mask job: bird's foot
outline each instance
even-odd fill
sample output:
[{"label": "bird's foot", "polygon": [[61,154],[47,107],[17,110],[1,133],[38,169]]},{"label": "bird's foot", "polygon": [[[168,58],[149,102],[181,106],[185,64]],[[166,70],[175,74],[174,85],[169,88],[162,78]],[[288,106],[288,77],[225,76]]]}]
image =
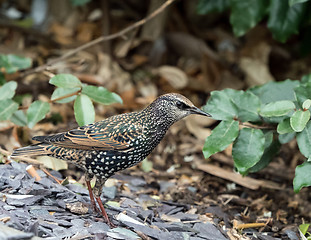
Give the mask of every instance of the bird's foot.
[{"label": "bird's foot", "polygon": [[100,198],[101,197],[95,197],[100,208],[102,214],[104,218],[106,223],[111,227],[109,228],[116,228],[116,225],[111,222],[107,214]]}]

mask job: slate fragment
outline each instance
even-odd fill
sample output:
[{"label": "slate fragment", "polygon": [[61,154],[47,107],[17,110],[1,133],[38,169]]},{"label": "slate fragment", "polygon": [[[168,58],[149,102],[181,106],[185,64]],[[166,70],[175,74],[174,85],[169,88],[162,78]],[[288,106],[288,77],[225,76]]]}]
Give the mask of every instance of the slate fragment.
[{"label": "slate fragment", "polygon": [[112,187],[103,187],[103,196],[109,199],[114,199],[116,195],[117,191],[117,188],[114,186],[110,186]]},{"label": "slate fragment", "polygon": [[[34,234],[32,233],[26,233],[15,229],[4,225],[1,222],[0,224],[0,239],[4,239],[4,240],[8,239],[10,240],[33,239],[33,240],[36,238],[33,238]],[[37,238],[35,239],[39,239],[41,238]]]},{"label": "slate fragment", "polygon": [[211,240],[227,240],[227,238],[218,230],[216,226],[211,223],[195,223],[193,228],[199,232],[198,235],[199,237],[203,237],[203,238]]}]

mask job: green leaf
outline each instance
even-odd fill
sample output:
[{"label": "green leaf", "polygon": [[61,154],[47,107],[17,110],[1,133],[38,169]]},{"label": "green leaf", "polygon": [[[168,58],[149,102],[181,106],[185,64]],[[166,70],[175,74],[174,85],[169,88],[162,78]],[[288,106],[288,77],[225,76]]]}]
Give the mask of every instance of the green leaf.
[{"label": "green leaf", "polygon": [[308,1],[310,0],[289,0],[289,6],[292,7],[294,5],[299,3],[303,3]]},{"label": "green leaf", "polygon": [[95,112],[94,107],[90,98],[87,96],[83,94],[82,94],[78,96],[77,97],[74,103],[74,112],[76,120],[80,127],[81,126],[86,125],[94,122],[95,120]]},{"label": "green leaf", "polygon": [[212,0],[199,0],[197,6],[197,14],[202,15],[204,15],[213,12],[222,12],[230,7],[230,0],[216,0],[218,1]]},{"label": "green leaf", "polygon": [[309,228],[310,224],[300,224],[299,227],[299,229],[303,235],[307,235],[306,234]]},{"label": "green leaf", "polygon": [[104,87],[100,87],[88,85],[84,85],[82,89],[82,93],[88,96],[96,102],[103,104],[107,104],[106,105],[114,103],[120,103],[122,104],[123,102],[121,98],[118,94],[111,92],[105,88]]},{"label": "green leaf", "polygon": [[16,72],[30,67],[32,63],[32,60],[29,58],[17,56],[12,54],[6,55],[0,54],[0,69],[4,69],[6,73],[11,74]]},{"label": "green leaf", "polygon": [[311,100],[310,99],[306,99],[303,103],[302,106],[303,110],[308,110],[311,106]]},{"label": "green leaf", "polygon": [[292,133],[281,134],[278,136],[279,142],[282,144],[284,144],[289,142],[294,139],[295,135],[296,137],[296,132],[290,132]]},{"label": "green leaf", "polygon": [[244,128],[240,130],[239,135],[233,145],[232,154],[234,160],[234,164],[237,169],[240,173],[244,175],[249,169],[259,162],[264,152],[265,140],[264,134],[260,129],[248,128]]},{"label": "green leaf", "polygon": [[286,115],[295,109],[295,105],[292,101],[285,100],[281,101],[273,102],[267,104],[261,108],[260,115],[264,117],[277,117]]},{"label": "green leaf", "polygon": [[271,0],[271,2],[268,23],[268,27],[272,33],[273,37],[277,40],[284,43],[292,34],[298,34],[300,25],[305,12],[306,6],[303,4],[296,4],[290,7],[287,1]]},{"label": "green leaf", "polygon": [[309,121],[306,126],[301,133],[297,133],[297,142],[300,152],[307,158],[309,158],[311,155],[311,121]]},{"label": "green leaf", "polygon": [[290,123],[290,118],[287,118],[285,119],[279,123],[277,127],[277,131],[279,134],[283,134],[290,133],[294,131],[291,126]]},{"label": "green leaf", "polygon": [[239,125],[238,121],[232,120],[231,121],[227,120],[229,121],[224,121],[220,122],[216,128],[212,131],[211,135],[207,137],[203,148],[203,153],[205,158],[209,157],[213,154],[217,152],[223,151],[230,144],[235,140],[238,135],[239,131]]},{"label": "green leaf", "polygon": [[[263,18],[266,13],[267,7],[269,3],[267,0],[250,0],[246,1],[236,0],[231,0],[231,9],[230,22],[233,27],[233,31],[235,35],[239,37],[245,34],[248,30],[252,28]],[[213,1],[216,2],[218,1]]]},{"label": "green leaf", "polygon": [[13,123],[19,126],[26,126],[27,124],[27,117],[23,110],[19,110],[14,112],[10,119]]},{"label": "green leaf", "polygon": [[304,84],[310,82],[311,82],[311,74],[307,74],[303,76],[302,77],[300,82]]},{"label": "green leaf", "polygon": [[[72,88],[63,88],[59,87],[55,89],[51,97],[51,100],[54,100],[67,95],[77,92],[81,89],[80,87]],[[77,95],[74,95],[57,101],[55,102],[59,103],[67,103],[72,101],[76,99]]]},{"label": "green leaf", "polygon": [[18,109],[18,104],[12,100],[10,99],[0,100],[0,121],[7,120],[11,117],[14,112]]},{"label": "green leaf", "polygon": [[295,132],[301,132],[305,127],[307,123],[310,119],[310,111],[306,111],[298,110],[294,112],[294,113],[290,118],[290,124],[292,128]]},{"label": "green leaf", "polygon": [[293,81],[288,79],[288,80],[277,82],[270,82],[265,84],[261,86],[257,86],[250,89],[247,91],[250,91],[260,98],[262,104],[266,104],[272,102],[280,101],[283,100],[296,101],[295,92],[294,94],[294,89],[300,85],[299,81]]},{"label": "green leaf", "polygon": [[56,75],[50,79],[49,83],[61,88],[75,88],[82,87],[82,83],[81,82],[78,78],[71,74],[58,74]]},{"label": "green leaf", "polygon": [[142,162],[141,164],[141,168],[144,172],[148,172],[152,171],[153,167],[153,162],[148,160],[146,157]]},{"label": "green leaf", "polygon": [[226,89],[225,91],[227,95],[231,97],[231,100],[235,105],[238,110],[238,118],[242,121],[244,122],[249,121],[259,121],[261,120],[258,113],[260,109],[261,103],[259,98],[251,92],[245,91],[239,91],[232,89]]},{"label": "green leaf", "polygon": [[210,113],[213,117],[214,119],[219,120],[231,120],[238,116],[238,110],[236,106],[231,100],[230,91],[232,90],[224,89],[226,90],[219,91],[215,91],[211,92],[211,95],[207,103],[203,108],[203,111]]},{"label": "green leaf", "polygon": [[293,182],[294,191],[297,193],[304,187],[306,187],[311,186],[311,179],[310,175],[311,169],[311,162],[304,162],[304,163],[296,167],[295,172],[295,176]]},{"label": "green leaf", "polygon": [[6,99],[10,99],[15,95],[15,91],[17,87],[17,83],[15,81],[11,81],[6,83],[1,87],[0,88],[0,100]]},{"label": "green leaf", "polygon": [[305,101],[308,100],[311,95],[311,82],[306,82],[306,83],[299,85],[301,86],[296,87],[294,91],[295,91],[295,95],[299,106],[302,106]]},{"label": "green leaf", "polygon": [[281,145],[280,145],[279,141],[275,140],[273,140],[273,133],[274,132],[270,131],[265,134],[265,149],[263,154],[259,162],[257,162],[254,166],[250,168],[248,172],[257,172],[266,167],[272,161],[274,156],[278,153],[278,149],[279,150]]},{"label": "green leaf", "polygon": [[37,122],[38,122],[43,119],[44,119],[45,115],[50,111],[50,107],[49,103],[41,101],[42,100],[35,100],[30,106],[27,111],[27,118],[28,126],[29,128],[33,128]]}]

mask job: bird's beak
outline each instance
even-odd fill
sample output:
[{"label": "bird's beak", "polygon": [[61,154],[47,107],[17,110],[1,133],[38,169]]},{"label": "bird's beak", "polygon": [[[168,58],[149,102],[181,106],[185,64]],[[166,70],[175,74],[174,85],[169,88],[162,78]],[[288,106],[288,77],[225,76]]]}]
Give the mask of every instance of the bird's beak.
[{"label": "bird's beak", "polygon": [[193,114],[204,115],[202,116],[213,117],[208,113],[207,113],[196,107],[192,107],[190,110],[191,113]]}]

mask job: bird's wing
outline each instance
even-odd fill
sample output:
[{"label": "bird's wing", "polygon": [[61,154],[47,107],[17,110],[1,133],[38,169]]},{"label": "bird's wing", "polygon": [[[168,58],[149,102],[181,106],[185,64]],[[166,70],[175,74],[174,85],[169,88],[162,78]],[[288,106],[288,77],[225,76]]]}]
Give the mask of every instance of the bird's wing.
[{"label": "bird's wing", "polygon": [[89,150],[108,150],[125,151],[131,149],[130,143],[134,141],[138,136],[142,134],[143,127],[140,125],[135,125],[127,123],[122,124],[114,123],[104,124],[100,125],[92,124],[62,133],[46,136],[37,136],[33,138],[33,140],[54,145],[70,148]]}]

